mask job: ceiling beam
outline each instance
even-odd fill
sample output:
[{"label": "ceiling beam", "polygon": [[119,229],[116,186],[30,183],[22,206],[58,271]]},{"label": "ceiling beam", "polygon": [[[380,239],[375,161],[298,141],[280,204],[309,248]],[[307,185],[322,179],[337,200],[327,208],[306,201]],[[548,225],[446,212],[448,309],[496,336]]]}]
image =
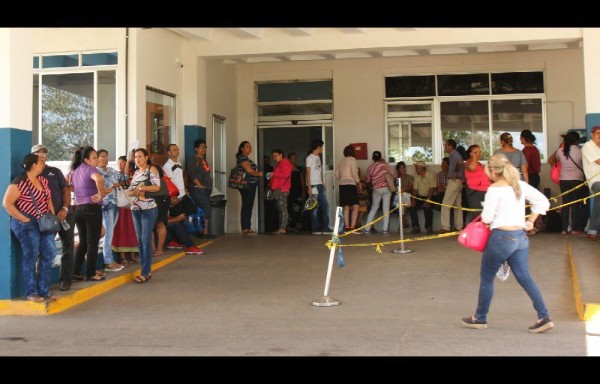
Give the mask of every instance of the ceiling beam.
[{"label": "ceiling beam", "polygon": [[263,37],[264,29],[265,28],[226,28],[230,31],[234,33],[243,39],[248,38],[256,39],[260,39]]},{"label": "ceiling beam", "polygon": [[214,32],[214,28],[168,28],[172,31],[179,34],[187,39],[192,40],[202,39],[210,42],[213,38]]},{"label": "ceiling beam", "polygon": [[341,31],[347,34],[364,34],[369,29],[367,28],[340,28]]},{"label": "ceiling beam", "polygon": [[286,28],[287,31],[293,36],[310,36],[314,35],[315,29],[316,28]]}]

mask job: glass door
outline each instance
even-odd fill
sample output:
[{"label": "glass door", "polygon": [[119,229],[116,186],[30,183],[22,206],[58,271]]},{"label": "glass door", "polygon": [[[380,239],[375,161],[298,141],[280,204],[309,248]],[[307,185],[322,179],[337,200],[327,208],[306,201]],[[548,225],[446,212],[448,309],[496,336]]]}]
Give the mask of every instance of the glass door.
[{"label": "glass door", "polygon": [[213,158],[212,157],[214,187],[218,189],[227,199],[227,185],[226,154],[226,137],[225,122],[226,118],[218,115],[213,115],[213,146],[212,150]]}]

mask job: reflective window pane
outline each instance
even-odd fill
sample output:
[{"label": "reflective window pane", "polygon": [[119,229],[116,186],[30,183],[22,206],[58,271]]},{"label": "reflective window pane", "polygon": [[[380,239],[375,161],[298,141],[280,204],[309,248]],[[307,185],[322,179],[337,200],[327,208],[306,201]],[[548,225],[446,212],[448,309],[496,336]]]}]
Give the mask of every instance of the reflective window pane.
[{"label": "reflective window pane", "polygon": [[79,54],[73,54],[71,55],[63,55],[43,56],[42,59],[43,68],[49,68],[70,67],[75,67],[79,66]]},{"label": "reflective window pane", "polygon": [[112,65],[118,64],[118,52],[111,52],[109,53],[100,53],[82,54],[82,65],[85,66]]},{"label": "reflective window pane", "polygon": [[[479,145],[482,151],[482,159],[489,158],[491,151],[489,145],[489,124],[488,101],[454,101],[452,102],[443,102],[440,104],[441,110],[441,121],[442,137],[443,141],[450,139],[454,139],[458,145],[462,145],[466,149],[473,144]],[[447,157],[447,154],[442,155]]]},{"label": "reflective window pane", "polygon": [[33,67],[34,69],[38,69],[39,68],[39,64],[40,60],[39,56],[34,56],[33,59]]},{"label": "reflective window pane", "polygon": [[492,93],[497,94],[533,93],[544,93],[544,85],[543,72],[511,72],[509,73],[492,73]]},{"label": "reflective window pane", "polygon": [[427,76],[405,76],[385,77],[385,84],[386,98],[401,97],[414,97],[435,96],[435,75],[429,75]]},{"label": "reflective window pane", "polygon": [[530,129],[536,138],[536,144],[543,159],[546,143],[544,142],[542,112],[542,99],[518,99],[516,100],[496,100],[492,101],[492,123],[493,139],[492,146],[494,150],[500,148],[500,135],[504,132],[509,132],[513,137],[513,147],[523,150],[523,146],[520,142],[520,132],[526,129]]},{"label": "reflective window pane", "polygon": [[444,96],[476,95],[486,95],[490,93],[489,80],[489,76],[486,72],[485,74],[475,74],[453,75],[437,75],[438,83],[438,96]]},{"label": "reflective window pane", "polygon": [[159,157],[154,158],[156,162],[167,161],[166,147],[170,142],[174,142],[175,134],[175,97],[157,90],[146,88],[147,139],[149,142],[149,153]]},{"label": "reflective window pane", "polygon": [[409,164],[419,161],[433,162],[432,133],[432,129],[431,122],[392,121],[388,123],[388,159],[393,158],[395,162],[403,161]]},{"label": "reflective window pane", "polygon": [[121,154],[116,154],[116,137],[115,133],[116,129],[116,71],[112,70],[110,71],[98,71],[97,78],[97,88],[98,106],[97,127],[98,131],[97,145],[98,149],[104,149],[108,151],[110,161],[115,161]]},{"label": "reflective window pane", "polygon": [[309,100],[331,100],[333,97],[333,87],[331,79],[324,81],[301,81],[293,82],[271,83],[261,83],[257,85],[257,90],[258,102],[292,101]]},{"label": "reflective window pane", "polygon": [[48,161],[67,161],[71,159],[76,147],[88,145],[94,146],[94,78],[93,73],[72,73],[74,74],[51,75],[42,75],[42,142],[49,150]]}]

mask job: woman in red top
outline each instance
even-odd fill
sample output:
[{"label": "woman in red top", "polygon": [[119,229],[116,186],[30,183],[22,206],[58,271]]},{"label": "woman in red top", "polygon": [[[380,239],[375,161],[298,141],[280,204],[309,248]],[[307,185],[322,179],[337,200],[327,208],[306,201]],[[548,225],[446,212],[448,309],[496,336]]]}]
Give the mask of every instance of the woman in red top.
[{"label": "woman in red top", "polygon": [[[44,161],[40,161],[36,154],[27,154],[21,165],[25,171],[13,180],[6,191],[3,200],[3,207],[11,217],[10,222],[11,229],[19,241],[21,245],[23,255],[22,260],[22,271],[25,284],[26,300],[36,302],[56,300],[57,296],[50,292],[50,278],[53,261],[57,253],[54,240],[56,233],[41,234],[38,221],[42,214],[49,212],[55,214],[47,179],[41,176],[44,169]],[[36,273],[36,265],[37,257],[41,254],[38,277]],[[32,197],[36,200],[34,205]]]},{"label": "woman in red top", "polygon": [[272,151],[272,157],[276,164],[270,180],[270,187],[273,191],[280,190],[274,195],[279,215],[279,229],[273,232],[275,234],[285,234],[289,219],[287,207],[287,200],[291,185],[291,175],[293,166],[289,160],[285,158],[282,149],[276,149]]},{"label": "woman in red top", "polygon": [[[477,145],[470,145],[467,150],[467,154],[468,158],[466,162],[465,175],[467,187],[466,190],[466,195],[469,207],[476,209],[481,209],[487,190],[491,183],[490,182],[489,178],[485,172],[484,167],[479,161],[482,155],[480,147]],[[467,222],[471,222],[480,213],[477,211],[468,211],[466,219]]]},{"label": "woman in red top", "polygon": [[529,178],[529,184],[535,188],[538,189],[540,182],[540,178],[539,174],[541,166],[540,158],[540,154],[538,149],[535,145],[536,138],[530,130],[526,129],[521,132],[520,136],[520,140],[524,147],[522,151],[524,155],[527,162],[527,171]]}]

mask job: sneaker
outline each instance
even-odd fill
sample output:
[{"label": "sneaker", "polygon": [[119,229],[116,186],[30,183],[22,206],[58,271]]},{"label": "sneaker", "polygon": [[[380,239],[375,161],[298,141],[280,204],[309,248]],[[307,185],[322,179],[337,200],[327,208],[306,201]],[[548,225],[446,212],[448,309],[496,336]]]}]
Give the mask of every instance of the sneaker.
[{"label": "sneaker", "polygon": [[533,325],[529,327],[528,328],[529,332],[536,333],[540,333],[550,329],[554,328],[554,325],[552,321],[549,317],[547,317],[543,319],[538,321]]},{"label": "sneaker", "polygon": [[167,250],[168,249],[173,249],[177,250],[184,249],[185,247],[185,246],[172,240],[166,245]]},{"label": "sneaker", "polygon": [[104,265],[104,269],[105,271],[114,272],[120,271],[125,267],[121,265],[113,262],[113,263]]},{"label": "sneaker", "polygon": [[320,235],[323,233],[321,232],[316,231],[311,233],[314,235]]},{"label": "sneaker", "polygon": [[326,228],[328,229],[323,230],[321,233],[325,235],[333,234],[333,230],[330,228]]},{"label": "sneaker", "polygon": [[63,280],[60,282],[59,289],[61,291],[66,291],[70,289],[72,282],[69,280]]},{"label": "sneaker", "polygon": [[473,316],[468,316],[470,317],[463,318],[461,321],[462,325],[467,328],[478,329],[486,329],[487,327],[487,323],[488,322],[475,320]]},{"label": "sneaker", "polygon": [[191,255],[200,255],[204,253],[204,251],[194,246],[190,246],[192,247],[188,247],[185,251],[186,254]]}]

